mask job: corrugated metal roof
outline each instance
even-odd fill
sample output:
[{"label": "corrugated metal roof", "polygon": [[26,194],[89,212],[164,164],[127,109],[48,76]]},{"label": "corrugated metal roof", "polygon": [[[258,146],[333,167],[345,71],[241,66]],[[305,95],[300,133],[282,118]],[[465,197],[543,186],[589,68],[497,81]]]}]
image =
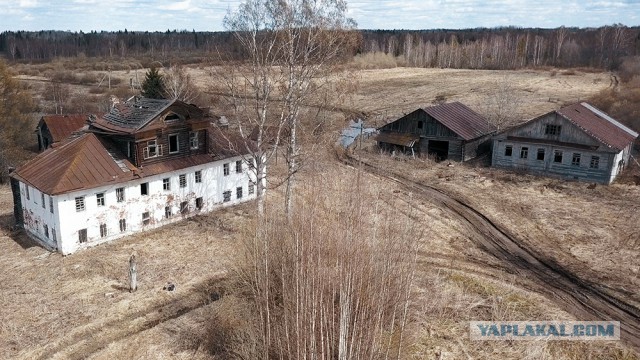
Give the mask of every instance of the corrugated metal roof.
[{"label": "corrugated metal roof", "polygon": [[577,103],[561,108],[555,112],[586,132],[589,135],[609,147],[617,151],[621,151],[631,143],[638,137],[638,133],[621,124],[600,110],[589,104],[584,103]]},{"label": "corrugated metal roof", "polygon": [[87,124],[88,118],[88,114],[75,114],[71,115],[46,115],[42,117],[39,126],[43,123],[45,124],[52,136],[53,142],[59,142],[64,140],[70,136],[74,132],[80,129]]},{"label": "corrugated metal roof", "polygon": [[[50,149],[40,154],[17,170],[12,174],[34,187],[49,195],[55,195],[82,189],[95,187],[109,183],[126,181],[133,178],[133,171],[123,171],[109,153],[101,140],[94,133],[85,133],[55,148]],[[128,166],[133,167],[129,162]]]},{"label": "corrugated metal roof", "polygon": [[407,147],[411,147],[421,138],[417,135],[400,133],[394,133],[384,132],[375,136],[374,140],[378,142],[393,144]]},{"label": "corrugated metal roof", "polygon": [[84,133],[42,153],[15,171],[10,175],[49,195],[56,195],[84,189],[89,189],[108,184],[115,184],[208,163],[230,157],[245,154],[256,150],[254,143],[230,132],[224,132],[216,127],[212,126],[209,132],[209,153],[161,161],[138,168],[128,160],[106,136],[89,132]]},{"label": "corrugated metal roof", "polygon": [[453,102],[444,104],[423,108],[424,111],[439,122],[466,140],[471,140],[492,133],[497,129],[489,123],[486,119],[463,104],[459,102]]}]

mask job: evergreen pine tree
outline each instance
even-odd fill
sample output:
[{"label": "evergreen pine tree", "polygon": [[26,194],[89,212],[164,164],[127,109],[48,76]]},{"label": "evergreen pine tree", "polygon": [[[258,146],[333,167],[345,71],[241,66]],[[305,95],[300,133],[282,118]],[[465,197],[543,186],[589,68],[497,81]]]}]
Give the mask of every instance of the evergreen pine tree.
[{"label": "evergreen pine tree", "polygon": [[163,94],[164,92],[163,77],[159,72],[157,68],[153,67],[146,73],[144,80],[142,84],[142,95],[147,98],[160,99],[164,98]]}]

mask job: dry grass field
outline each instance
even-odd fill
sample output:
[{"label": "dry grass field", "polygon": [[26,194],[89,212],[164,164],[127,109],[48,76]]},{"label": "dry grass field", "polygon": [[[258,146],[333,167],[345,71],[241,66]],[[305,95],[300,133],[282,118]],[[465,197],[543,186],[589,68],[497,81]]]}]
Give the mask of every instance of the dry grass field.
[{"label": "dry grass field", "polygon": [[[234,297],[225,297],[224,277],[234,269],[241,231],[253,225],[252,204],[227,209],[62,257],[32,245],[24,235],[10,230],[12,205],[9,187],[0,186],[0,298],[0,352],[7,358],[34,359],[110,359],[119,358],[154,359],[212,359],[205,340],[215,312],[225,310]],[[528,280],[514,277],[470,239],[464,224],[442,209],[385,180],[364,175],[367,192],[386,205],[385,214],[399,222],[409,221],[423,230],[411,308],[410,334],[403,358],[416,359],[504,358],[509,359],[634,359],[638,356],[619,343],[536,342],[475,342],[468,339],[468,320],[523,320],[574,319],[553,302],[533,292]],[[640,303],[639,233],[634,229],[640,204],[640,187],[618,184],[588,190],[584,184],[519,175],[471,165],[447,166],[420,159],[394,159],[375,150],[370,141],[355,154],[396,172],[438,187],[467,200],[472,206],[583,277],[626,292],[629,298]],[[356,90],[341,107],[350,113],[364,113],[376,125],[437,101],[459,101],[477,109],[505,77],[515,86],[522,101],[521,113],[524,120],[579,99],[585,99],[610,85],[610,74],[544,70],[512,71],[484,71],[394,68],[395,69],[355,71]],[[339,164],[331,150],[346,116],[336,112],[325,136],[308,144],[300,181],[328,189],[338,181],[353,180],[358,170]],[[132,294],[126,290],[128,258],[134,252],[138,257],[140,289]],[[191,73],[205,93],[215,85],[207,68],[191,68]],[[283,189],[277,188],[269,192],[269,201],[281,203]],[[130,72],[113,72],[127,84]],[[162,289],[169,281],[177,286],[173,293]],[[74,92],[87,91],[87,85],[73,85]],[[281,174],[281,162],[270,174]],[[327,192],[338,199],[342,194]]]}]

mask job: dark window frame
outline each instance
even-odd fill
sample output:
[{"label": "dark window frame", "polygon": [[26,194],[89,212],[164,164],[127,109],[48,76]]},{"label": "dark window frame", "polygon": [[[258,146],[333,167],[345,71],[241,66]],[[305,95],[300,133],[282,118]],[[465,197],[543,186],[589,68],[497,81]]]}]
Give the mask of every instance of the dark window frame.
[{"label": "dark window frame", "polygon": [[528,152],[529,148],[527,147],[521,147],[520,152],[520,158],[523,159],[528,159]]},{"label": "dark window frame", "polygon": [[505,148],[504,156],[507,157],[512,157],[513,153],[513,145],[506,145]]},{"label": "dark window frame", "polygon": [[148,196],[149,194],[149,183],[147,182],[140,184],[140,190],[141,196]]},{"label": "dark window frame", "polygon": [[554,157],[553,162],[556,163],[562,163],[563,161],[563,152],[559,150],[555,150],[554,153]]},{"label": "dark window frame", "polygon": [[536,159],[540,161],[544,161],[545,160],[546,150],[543,148],[538,148],[537,153]]},{"label": "dark window frame", "polygon": [[96,202],[98,207],[105,206],[105,193],[103,192],[101,193],[97,193],[96,196]]},{"label": "dark window frame", "polygon": [[[178,132],[173,134],[169,134],[168,136],[169,154],[176,154],[180,152],[179,140],[179,136]],[[173,145],[175,145],[175,150],[172,150]],[[172,139],[175,139],[174,143],[172,143]]]},{"label": "dark window frame", "polygon": [[87,234],[87,230],[85,227],[84,229],[80,229],[78,232],[78,239],[79,243],[86,243],[88,240]]},{"label": "dark window frame", "polygon": [[187,187],[187,183],[186,174],[180,174],[179,177],[179,187],[181,188],[185,188]]}]

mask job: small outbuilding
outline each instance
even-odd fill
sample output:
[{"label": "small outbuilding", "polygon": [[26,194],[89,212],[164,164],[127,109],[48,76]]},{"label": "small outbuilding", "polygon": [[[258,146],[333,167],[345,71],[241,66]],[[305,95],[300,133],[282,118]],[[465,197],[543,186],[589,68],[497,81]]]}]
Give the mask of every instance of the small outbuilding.
[{"label": "small outbuilding", "polygon": [[382,149],[391,150],[398,150],[411,154],[428,154],[434,156],[439,160],[466,161],[490,150],[491,136],[497,129],[483,117],[460,102],[454,102],[419,109],[379,128],[379,135],[375,136],[378,144]]},{"label": "small outbuilding", "polygon": [[492,166],[513,169],[530,173],[548,176],[606,184],[612,183],[629,163],[633,143],[639,134],[588,103],[582,101],[542,115],[516,127],[507,130],[495,136],[493,142]]},{"label": "small outbuilding", "polygon": [[40,120],[36,128],[36,133],[38,140],[39,151],[43,151],[58,144],[69,137],[73,133],[79,130],[88,123],[89,115],[87,114],[72,114],[70,115],[44,115]]}]

